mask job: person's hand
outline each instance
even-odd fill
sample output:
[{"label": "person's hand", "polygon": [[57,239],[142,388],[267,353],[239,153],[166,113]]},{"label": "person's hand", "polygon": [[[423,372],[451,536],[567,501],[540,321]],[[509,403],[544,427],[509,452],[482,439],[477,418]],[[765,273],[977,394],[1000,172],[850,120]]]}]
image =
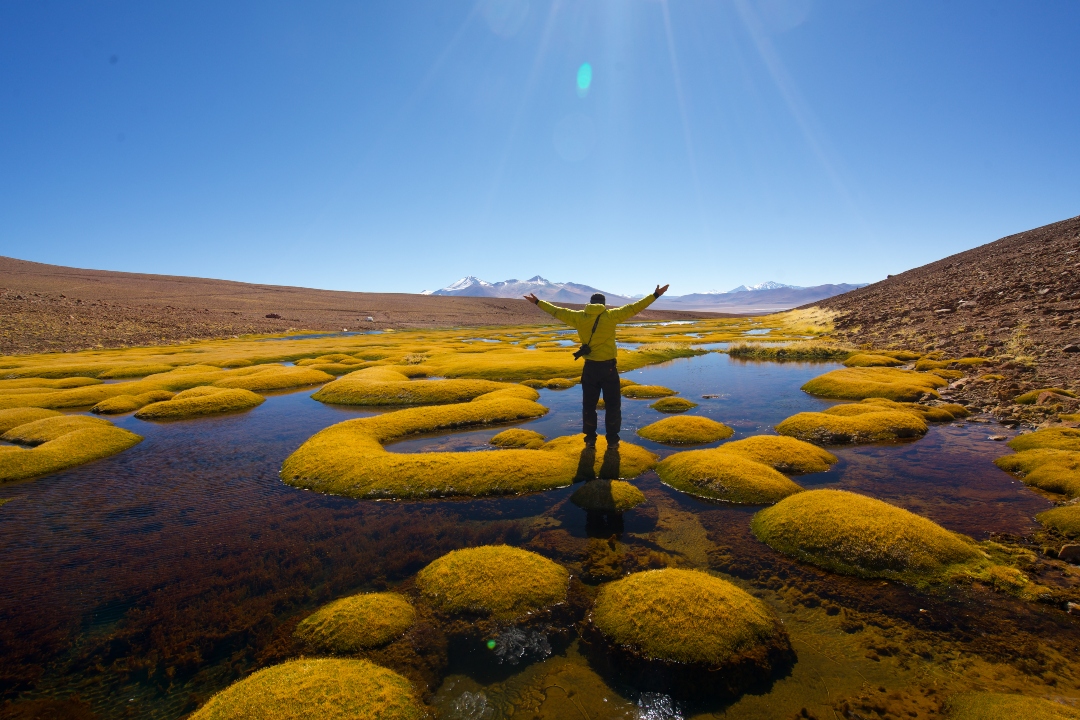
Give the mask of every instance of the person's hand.
[{"label": "person's hand", "polygon": [[658,284],[654,293],[654,297],[658,298],[665,293],[668,289],[670,285],[665,285],[661,288]]},{"label": "person's hand", "polygon": [[533,293],[528,294],[523,296],[523,297],[528,300],[535,305],[537,305],[539,301],[538,297]]}]

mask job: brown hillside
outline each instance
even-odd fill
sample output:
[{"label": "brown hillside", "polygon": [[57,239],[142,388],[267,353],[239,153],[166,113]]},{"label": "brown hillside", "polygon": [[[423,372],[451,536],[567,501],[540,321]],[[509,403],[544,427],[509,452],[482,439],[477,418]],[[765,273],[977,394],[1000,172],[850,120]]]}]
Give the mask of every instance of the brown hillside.
[{"label": "brown hillside", "polygon": [[[252,333],[275,333],[293,330],[324,330],[504,325],[550,323],[554,320],[525,300],[465,297],[443,297],[389,293],[361,293],[242,283],[222,280],[77,269],[0,257],[0,354],[77,350],[96,346],[111,347],[158,344],[190,339],[220,338]],[[724,317],[720,314],[647,310],[638,317],[648,320]]]}]

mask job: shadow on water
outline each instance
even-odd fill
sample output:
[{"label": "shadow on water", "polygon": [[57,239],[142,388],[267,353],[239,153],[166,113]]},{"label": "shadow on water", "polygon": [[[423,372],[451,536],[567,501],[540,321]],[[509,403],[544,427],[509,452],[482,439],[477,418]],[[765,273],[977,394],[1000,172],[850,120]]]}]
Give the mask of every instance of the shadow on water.
[{"label": "shadow on water", "polygon": [[[752,537],[748,521],[756,509],[705,503],[665,487],[651,471],[634,481],[649,502],[620,515],[588,513],[568,502],[574,487],[524,497],[438,502],[363,502],[297,490],[281,483],[277,472],[286,456],[323,427],[371,412],[316,403],[309,390],[273,396],[249,413],[154,425],[126,416],[115,421],[146,439],[120,455],[42,479],[1,487],[0,523],[0,699],[60,705],[103,718],[177,718],[193,710],[211,694],[254,669],[297,656],[291,631],[315,606],[350,593],[396,587],[436,557],[460,547],[503,542],[524,547],[560,562],[592,593],[599,584],[629,572],[669,566],[706,569],[723,574],[773,605],[789,629],[799,662],[767,691],[745,695],[725,709],[683,706],[687,716],[790,717],[804,708],[826,718],[844,697],[856,707],[865,688],[889,690],[873,702],[891,711],[932,713],[925,687],[949,685],[960,675],[989,687],[1023,688],[1023,682],[1057,682],[1061,693],[1074,697],[1077,684],[1064,658],[1080,646],[1072,619],[1056,608],[1018,601],[984,589],[964,587],[929,593],[891,583],[840,577],[781,557]],[[991,465],[1006,449],[988,439],[985,425],[961,423],[934,427],[924,439],[912,444],[840,448],[841,462],[829,472],[795,479],[806,487],[838,487],[881,497],[980,539],[994,532],[1023,533],[1033,528],[1032,516],[1051,504]],[[494,718],[530,712],[538,718],[638,717],[642,707],[673,702],[622,685],[615,689],[595,672],[574,640],[484,673],[473,669],[475,646],[458,655],[432,700],[449,717],[466,717],[453,708],[482,702]],[[726,355],[711,354],[628,373],[632,380],[668,386],[701,405],[693,411],[735,427],[735,439],[763,432],[792,413],[829,406],[798,388],[834,364],[732,362]],[[580,389],[540,392],[551,413],[524,425],[552,437],[580,432]],[[392,446],[393,452],[482,449],[502,427],[405,440]],[[638,439],[633,431],[661,417],[643,400],[624,401],[624,439],[666,456],[674,450]],[[603,458],[601,478],[618,465]],[[594,467],[583,451],[581,469]]]}]

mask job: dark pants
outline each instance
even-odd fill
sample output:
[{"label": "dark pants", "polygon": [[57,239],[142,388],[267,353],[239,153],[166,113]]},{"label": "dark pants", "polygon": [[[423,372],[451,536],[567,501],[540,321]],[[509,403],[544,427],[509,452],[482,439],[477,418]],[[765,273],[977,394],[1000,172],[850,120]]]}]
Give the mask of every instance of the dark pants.
[{"label": "dark pants", "polygon": [[583,404],[582,412],[583,428],[587,441],[595,440],[598,422],[597,413],[597,404],[602,392],[605,404],[605,425],[608,443],[618,441],[621,427],[621,396],[620,379],[615,359],[608,361],[595,361],[585,360],[581,380]]}]

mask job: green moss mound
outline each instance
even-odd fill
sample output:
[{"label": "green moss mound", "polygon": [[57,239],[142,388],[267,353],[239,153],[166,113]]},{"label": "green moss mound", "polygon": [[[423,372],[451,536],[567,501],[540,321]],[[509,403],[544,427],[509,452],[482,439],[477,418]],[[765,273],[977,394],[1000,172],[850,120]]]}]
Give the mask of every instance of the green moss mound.
[{"label": "green moss mound", "polygon": [[822,445],[887,442],[920,437],[928,431],[927,423],[915,414],[903,411],[882,410],[861,413],[849,416],[817,412],[799,413],[783,421],[774,428],[779,434]]},{"label": "green moss mound", "polygon": [[317,401],[333,404],[371,406],[395,406],[444,404],[461,403],[509,386],[508,384],[486,380],[413,380],[398,370],[383,366],[377,366],[356,371],[330,382],[312,396]]},{"label": "green moss mound", "polygon": [[574,492],[570,499],[577,506],[588,511],[615,513],[625,512],[647,501],[646,497],[637,487],[628,482],[617,480],[594,479],[586,482]]},{"label": "green moss mound", "polygon": [[722,668],[777,642],[787,646],[787,640],[772,610],[764,603],[731,583],[703,572],[690,570],[664,569],[636,573],[600,587],[590,619],[591,623],[607,641],[618,647],[629,649],[645,659]]},{"label": "green moss mound", "polygon": [[1037,449],[1051,449],[1075,451],[1080,451],[1080,429],[1070,428],[1048,428],[1017,436],[1008,442],[1008,446],[1017,451],[1023,451]]},{"label": "green moss mound", "polygon": [[899,359],[885,355],[858,353],[847,358],[843,363],[847,367],[896,367],[904,363]]},{"label": "green moss mound", "polygon": [[402,636],[416,621],[416,611],[404,596],[390,592],[353,595],[331,602],[300,622],[293,635],[313,652],[336,654],[348,654],[385,645]]},{"label": "green moss mound", "polygon": [[801,387],[808,394],[831,398],[858,400],[877,397],[900,401],[913,401],[928,397],[937,397],[936,389],[947,384],[944,379],[932,374],[893,368],[868,367],[864,368],[848,368],[831,371],[809,381]]},{"label": "green moss mound", "polygon": [[1080,710],[1041,698],[1026,697],[1021,695],[980,692],[978,693],[964,693],[951,696],[946,705],[946,717],[950,720],[1080,720]]},{"label": "green moss mound", "polygon": [[794,438],[783,436],[759,435],[724,444],[717,449],[739,455],[753,461],[764,464],[782,473],[795,474],[806,474],[826,471],[839,460],[835,455],[815,445]]},{"label": "green moss mound", "polygon": [[1075,398],[1076,394],[1067,390],[1059,388],[1043,388],[1026,392],[1012,399],[1014,403],[1025,404],[1034,404],[1037,400],[1040,394],[1044,392],[1049,392],[1068,397]]},{"label": "green moss mound", "polygon": [[676,395],[676,391],[670,389],[665,387],[659,386],[633,384],[622,387],[622,396],[634,399],[645,399],[666,397]]},{"label": "green moss mound", "polygon": [[408,680],[397,673],[364,660],[354,659],[300,659],[263,669],[219,692],[191,716],[191,720],[355,720],[421,720],[427,717],[425,709]]},{"label": "green moss mound", "polygon": [[699,406],[698,404],[683,398],[673,397],[664,397],[648,406],[660,412],[667,413],[681,413]]},{"label": "green moss mound", "polygon": [[674,454],[660,462],[655,470],[664,483],[678,490],[701,497],[738,504],[772,504],[803,489],[784,475],[765,464],[753,460],[722,448],[688,451]]},{"label": "green moss mound", "polygon": [[751,529],[758,538],[781,553],[839,573],[867,578],[886,578],[902,580],[932,579],[945,575],[952,567],[981,562],[984,556],[974,541],[962,535],[948,531],[932,521],[880,500],[845,491],[821,489],[792,495],[773,506],[759,511],[752,520]]},{"label": "green moss mound", "polygon": [[264,402],[265,398],[253,392],[243,389],[228,389],[209,386],[202,386],[179,392],[169,400],[149,404],[136,411],[135,417],[147,420],[176,420],[194,417],[250,410]]},{"label": "green moss mound", "polygon": [[1045,526],[1051,528],[1068,537],[1080,536],[1080,505],[1070,504],[1045,511],[1036,515],[1036,520]]},{"label": "green moss mound", "polygon": [[167,401],[174,397],[174,393],[162,390],[145,392],[139,395],[119,395],[102,401],[91,407],[91,412],[98,414],[122,414],[136,411],[151,403]]},{"label": "green moss mound", "polygon": [[998,467],[1019,477],[1026,484],[1049,492],[1061,494],[1071,498],[1080,497],[1080,451],[1037,448],[998,458],[994,461]]},{"label": "green moss mound", "polygon": [[57,417],[61,415],[59,412],[45,409],[35,408],[10,408],[12,409],[0,410],[0,434],[4,433],[16,427],[39,420],[51,417]]},{"label": "green moss mound", "polygon": [[730,427],[705,417],[695,416],[677,416],[663,419],[641,428],[637,431],[638,435],[649,440],[669,444],[698,444],[712,442],[730,437],[734,432]]},{"label": "green moss mound", "polygon": [[451,614],[466,613],[489,616],[498,621],[510,621],[563,602],[567,599],[569,573],[565,568],[535,553],[505,545],[470,548],[454,551],[435,560],[417,574],[416,585],[424,599],[440,610]]},{"label": "green moss mound", "polygon": [[535,449],[542,447],[545,442],[545,436],[538,432],[534,431],[516,428],[511,428],[495,435],[489,442],[496,447]]},{"label": "green moss mound", "polygon": [[103,419],[84,416],[55,415],[18,425],[6,431],[0,438],[9,442],[33,446],[29,448],[0,446],[0,482],[8,482],[42,476],[116,454],[137,444],[142,438]]}]

